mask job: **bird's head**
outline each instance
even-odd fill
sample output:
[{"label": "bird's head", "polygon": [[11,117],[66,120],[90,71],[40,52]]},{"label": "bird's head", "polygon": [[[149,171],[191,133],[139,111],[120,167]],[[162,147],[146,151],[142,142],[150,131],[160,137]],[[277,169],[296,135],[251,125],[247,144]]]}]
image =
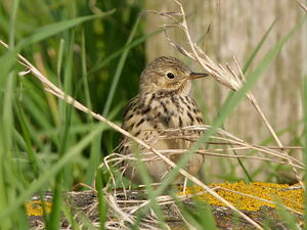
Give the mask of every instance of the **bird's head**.
[{"label": "bird's head", "polygon": [[157,58],[147,66],[144,70],[141,75],[140,82],[140,89],[141,93],[153,93],[157,92],[162,91],[168,92],[175,91],[179,94],[188,95],[191,90],[191,80],[209,76],[205,73],[197,73],[193,72],[183,63],[177,59],[173,57],[167,57],[163,56],[158,58]]}]

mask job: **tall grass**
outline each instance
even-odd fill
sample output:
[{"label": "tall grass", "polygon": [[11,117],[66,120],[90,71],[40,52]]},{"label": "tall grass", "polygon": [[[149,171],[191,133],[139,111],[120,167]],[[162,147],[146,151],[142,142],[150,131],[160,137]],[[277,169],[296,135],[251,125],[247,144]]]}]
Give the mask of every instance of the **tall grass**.
[{"label": "tall grass", "polygon": [[[97,112],[102,112],[106,102],[109,101],[108,118],[118,123],[122,108],[137,89],[137,78],[144,66],[144,54],[143,43],[145,38],[141,31],[141,25],[135,27],[134,34],[127,44],[127,38],[142,8],[142,3],[129,3],[125,1],[103,1],[92,7],[88,1],[61,1],[43,2],[34,0],[28,1],[15,1],[5,0],[0,2],[1,39],[9,43],[10,51],[0,47],[1,126],[0,137],[1,148],[0,153],[0,229],[16,229],[28,229],[23,203],[35,193],[42,191],[54,190],[54,206],[48,222],[48,229],[58,229],[62,210],[62,191],[71,191],[79,181],[93,186],[97,165],[117,144],[117,134],[109,130],[105,125],[95,122],[84,114],[77,112],[65,103],[46,93],[39,82],[30,76],[20,77],[18,73],[24,70],[17,61],[16,55],[19,51],[24,55],[56,84]],[[117,68],[117,58],[125,51],[128,59],[120,65],[124,74],[118,73],[118,88],[111,99],[108,95],[110,86],[114,84],[112,79]],[[131,49],[129,54],[126,43]],[[102,138],[98,138],[104,130]]]},{"label": "tall grass", "polygon": [[[116,0],[97,1],[97,5],[91,5],[91,1],[82,0],[76,1],[66,0],[44,1],[36,0],[20,1],[3,0],[0,4],[0,38],[8,42],[10,46],[9,50],[0,48],[0,165],[0,229],[28,229],[27,219],[23,204],[32,194],[52,190],[54,195],[52,212],[47,220],[47,229],[59,229],[62,211],[74,228],[78,229],[70,211],[63,206],[62,191],[71,191],[80,182],[95,186],[99,190],[105,186],[105,176],[97,167],[104,157],[111,152],[118,143],[118,134],[105,125],[97,122],[90,117],[75,110],[69,105],[45,92],[41,83],[31,76],[18,76],[19,71],[25,71],[17,61],[16,55],[21,52],[54,83],[96,112],[101,113],[116,123],[120,122],[122,109],[129,99],[136,94],[138,77],[145,65],[145,56],[143,42],[160,31],[145,35],[142,30],[142,21],[138,18],[143,7],[142,1],[135,2]],[[205,141],[234,109],[265,71],[291,35],[289,34],[274,45],[261,60],[255,70],[249,73],[247,84],[238,92],[230,95],[213,124],[214,128],[200,140]],[[167,187],[178,172],[178,168],[186,164],[187,158],[183,159],[157,190],[153,191],[149,185],[150,179],[140,163],[140,168],[148,189],[151,206],[159,218],[163,221],[163,215],[155,200]],[[215,229],[210,210],[200,205],[199,210],[200,215],[195,215],[189,210],[182,207],[185,217],[200,228]],[[106,219],[106,207],[104,203],[103,192],[98,192],[100,219],[102,224]],[[245,66],[245,70],[261,46],[264,40],[259,43]],[[200,216],[206,216],[209,222],[202,220]],[[166,228],[162,221],[161,228]],[[193,149],[199,148],[197,143]],[[149,212],[145,208],[144,213]]]}]

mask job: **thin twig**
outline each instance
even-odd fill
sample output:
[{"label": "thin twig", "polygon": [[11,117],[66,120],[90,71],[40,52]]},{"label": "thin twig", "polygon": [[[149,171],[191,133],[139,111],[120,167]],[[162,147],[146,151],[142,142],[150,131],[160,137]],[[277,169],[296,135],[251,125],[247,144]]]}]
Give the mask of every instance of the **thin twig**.
[{"label": "thin twig", "polygon": [[305,11],[306,14],[307,11],[307,6],[301,2],[297,0],[296,0],[297,4]]},{"label": "thin twig", "polygon": [[[238,76],[227,64],[225,68],[223,65],[214,63],[205,53],[205,52],[196,45],[193,41],[190,34],[187,24],[185,12],[182,3],[177,0],[173,1],[179,6],[181,14],[182,20],[180,24],[185,34],[187,40],[192,52],[186,55],[190,57],[192,56],[194,60],[196,59],[199,64],[216,80],[220,83],[234,91],[238,91],[242,87],[245,80],[244,76],[238,63],[235,58],[236,67],[240,71]],[[267,128],[280,148],[284,148],[283,147],[282,143],[274,130],[268,121],[266,117],[260,108],[254,96],[250,92],[246,94],[249,101],[254,107]],[[301,184],[301,178],[298,173],[296,169],[292,167],[296,177]],[[289,158],[289,163],[291,166],[291,161]]]},{"label": "thin twig", "polygon": [[[132,135],[128,132],[109,120],[102,116],[94,112],[85,106],[69,95],[65,94],[61,89],[56,86],[51,82],[37,69],[25,58],[22,55],[18,54],[20,60],[32,73],[36,77],[41,81],[47,91],[69,104],[70,104],[79,110],[89,114],[95,118],[101,121],[120,133],[129,138],[150,151],[154,153],[158,156],[167,164],[172,168],[176,168],[176,164],[171,160],[162,154],[157,150],[140,139]],[[210,194],[230,208],[236,212],[253,225],[259,229],[263,229],[261,226],[245,214],[239,210],[232,204],[228,201],[219,195],[209,187],[197,178],[192,175],[182,168],[179,168],[179,173],[197,185],[198,185],[208,192]],[[0,40],[0,44],[8,46],[4,42]],[[129,217],[125,216],[127,220],[131,221]],[[111,202],[111,204],[115,205],[114,201]]]}]

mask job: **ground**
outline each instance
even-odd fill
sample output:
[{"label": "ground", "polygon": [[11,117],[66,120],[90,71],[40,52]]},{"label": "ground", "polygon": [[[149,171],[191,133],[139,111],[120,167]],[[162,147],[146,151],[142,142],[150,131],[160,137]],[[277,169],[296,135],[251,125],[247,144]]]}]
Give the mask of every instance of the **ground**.
[{"label": "ground", "polygon": [[[298,224],[302,223],[303,201],[303,190],[300,185],[293,185],[293,186],[260,182],[250,183],[238,182],[234,183],[211,184],[210,187],[225,199],[233,204],[240,210],[262,226],[268,226],[272,229],[290,229],[289,224],[282,216],[283,211],[287,210],[293,213],[294,221]],[[179,185],[177,195],[182,202],[182,205],[191,211],[198,210],[196,207],[201,202],[204,206],[209,203],[218,228],[221,229],[254,229],[256,228],[228,207],[198,187],[187,187],[185,191]],[[123,224],[129,225],[128,220],[126,224],[120,219],[117,212],[128,213],[134,208],[139,207],[146,202],[146,194],[144,190],[132,190],[128,191],[118,190],[115,193],[106,194],[106,200],[109,205],[108,212],[108,219],[107,224],[111,229],[111,226],[120,228]],[[72,208],[74,215],[78,222],[85,217],[97,226],[99,223],[99,219],[97,209],[96,191],[84,191],[82,192],[68,192],[64,194],[66,205]],[[33,229],[42,229],[44,226],[43,212],[49,213],[52,208],[52,194],[47,192],[43,201],[38,197],[33,197],[33,200],[26,203],[26,208],[29,218],[30,224]],[[167,216],[166,221],[172,229],[188,229],[185,224],[175,202],[170,199],[164,197],[163,199],[157,199],[165,216]],[[158,223],[154,221],[155,217],[150,214],[141,219],[140,226],[146,226],[146,224],[152,224],[153,226]],[[61,223],[63,228],[69,226],[69,223],[64,216]],[[41,209],[44,203],[45,210]]]}]

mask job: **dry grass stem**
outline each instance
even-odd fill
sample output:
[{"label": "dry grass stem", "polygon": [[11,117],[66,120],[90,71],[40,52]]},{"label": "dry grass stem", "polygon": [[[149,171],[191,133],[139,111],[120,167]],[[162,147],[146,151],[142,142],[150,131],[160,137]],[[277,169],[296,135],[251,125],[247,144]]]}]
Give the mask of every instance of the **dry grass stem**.
[{"label": "dry grass stem", "polygon": [[[278,146],[261,146],[247,143],[222,129],[218,129],[215,136],[211,136],[207,144],[211,147],[207,149],[200,149],[195,153],[213,157],[241,158],[273,162],[279,164],[285,164],[290,165],[298,180],[301,181],[298,170],[304,170],[304,164],[287,153],[286,149],[301,149],[301,146],[284,146],[274,130],[251,92],[247,92],[246,96],[250,103],[255,109],[276,142]],[[173,1],[179,6],[180,12],[161,12],[149,10],[144,13],[153,13],[170,19],[172,23],[163,25],[164,30],[166,37],[171,45],[175,47],[179,52],[199,63],[205,71],[211,75],[216,81],[234,91],[240,90],[245,82],[245,78],[239,63],[235,57],[233,57],[235,69],[228,64],[224,65],[216,63],[199,47],[192,40],[186,20],[186,15],[182,4],[177,0]],[[151,158],[142,159],[142,161],[152,160],[157,158],[161,159],[171,167],[175,168],[176,164],[168,158],[169,155],[186,153],[187,149],[167,149],[158,151],[140,139],[134,136],[99,114],[92,111],[49,81],[41,72],[26,59],[18,53],[19,62],[26,67],[26,71],[21,72],[20,75],[26,75],[31,73],[40,80],[46,91],[78,109],[90,115],[131,139],[148,150],[147,155],[153,154]],[[150,204],[149,200],[122,200],[117,199],[118,194],[116,189],[113,194],[107,193],[110,185],[107,185],[104,189],[106,196],[106,200],[113,214],[117,217],[117,221],[108,220],[106,224],[107,229],[129,229],[127,226],[135,223],[135,215],[138,210]],[[197,177],[190,175],[185,169],[180,168],[179,173],[200,187],[234,211],[236,212],[258,229],[263,229],[259,224],[235,207],[228,201],[216,193],[215,188],[211,188],[202,182]],[[133,155],[124,155],[113,153],[104,158],[103,164],[99,167],[105,166],[110,173],[110,179],[115,186],[118,180],[113,172],[113,167],[119,168],[122,177],[126,169],[122,163],[126,161],[138,161]],[[199,137],[191,135],[182,135],[183,131],[196,130],[205,131],[211,128],[210,126],[196,126],[179,129],[162,130],[159,139],[183,138],[188,141],[196,142]],[[189,49],[182,46],[171,39],[168,33],[168,28],[177,28],[182,29],[186,37]],[[156,198],[158,205],[174,204],[174,199],[170,196],[160,196]],[[155,217],[148,220],[151,224],[142,223],[141,229],[159,229],[154,226],[159,226]],[[239,151],[259,152],[267,156],[257,156],[242,154],[229,154],[226,152],[234,150]],[[275,203],[261,198],[224,188],[219,188],[273,204]],[[185,195],[177,197],[180,201],[198,195],[194,194],[190,196]],[[119,206],[122,201],[131,204],[124,208]],[[306,6],[297,0],[301,8],[306,11]],[[4,47],[9,48],[7,44],[0,40],[0,42]],[[124,191],[123,195],[127,198],[127,194],[125,190],[125,187],[122,183]],[[97,206],[93,206],[88,212],[92,212]],[[186,224],[191,227],[189,223],[181,215]],[[210,148],[215,145],[219,145],[224,147]],[[288,208],[292,212],[298,212]],[[181,20],[177,20],[179,16]]]},{"label": "dry grass stem", "polygon": [[[18,54],[19,62],[27,68],[27,72],[32,74],[41,81],[46,91],[54,95],[60,99],[73,106],[79,110],[91,115],[96,119],[101,121],[122,134],[131,139],[137,143],[155,154],[167,164],[172,168],[176,168],[176,164],[164,155],[140,139],[132,135],[128,132],[109,120],[102,116],[94,112],[85,106],[69,95],[65,94],[61,89],[56,86],[50,81],[34,66],[25,58],[22,55]],[[223,198],[197,178],[188,173],[185,169],[181,168],[177,171],[182,175],[197,185],[201,187],[210,194],[230,208],[236,212],[253,225],[258,229],[263,229],[259,224],[245,214],[239,210],[232,204],[228,201]],[[125,220],[133,221],[129,217],[117,210],[119,214],[126,218]],[[116,205],[113,200],[110,200],[109,204],[112,205],[113,209],[116,209]],[[8,48],[8,45],[1,40],[0,39],[0,44]]]},{"label": "dry grass stem", "polygon": [[[210,137],[209,141],[206,143],[209,147],[205,149],[200,149],[194,152],[210,157],[236,158],[266,161],[290,166],[294,172],[299,182],[301,180],[298,170],[304,171],[304,164],[300,161],[289,155],[285,150],[302,150],[302,146],[284,146],[261,109],[256,99],[252,93],[248,92],[246,95],[247,99],[254,108],[276,142],[278,146],[265,146],[250,144],[222,129],[217,129],[216,134]],[[222,65],[213,61],[197,44],[193,42],[188,26],[184,9],[182,3],[177,0],[173,0],[179,7],[179,12],[162,12],[150,10],[145,11],[145,13],[152,13],[169,19],[171,23],[163,25],[165,35],[170,44],[184,55],[199,63],[203,69],[208,73],[218,82],[224,86],[234,91],[240,90],[246,81],[238,60],[234,57],[234,67],[228,64]],[[99,167],[105,167],[110,174],[110,181],[104,189],[106,203],[113,218],[108,218],[105,224],[105,229],[130,229],[131,225],[135,224],[137,212],[141,209],[151,204],[150,200],[130,200],[122,179],[125,169],[123,162],[139,160],[133,154],[127,155],[112,153],[104,158],[103,164]],[[88,114],[126,136],[145,148],[147,152],[143,153],[150,157],[140,160],[144,161],[150,161],[158,158],[162,160],[172,168],[176,168],[176,164],[167,157],[177,154],[183,155],[188,149],[171,149],[157,150],[142,140],[134,136],[99,114],[94,112],[66,93],[47,79],[42,73],[25,58],[18,53],[19,63],[25,67],[25,71],[19,73],[23,76],[31,73],[40,80],[45,90],[60,99],[73,106],[77,109]],[[195,196],[199,196],[206,193],[211,195],[237,213],[258,229],[263,229],[258,223],[238,209],[230,202],[217,194],[216,190],[219,189],[235,193],[272,204],[276,203],[259,197],[225,188],[221,187],[209,187],[197,178],[189,174],[184,168],[180,168],[179,173],[197,185],[201,187],[204,191],[186,195],[181,195],[177,194],[176,200],[185,201]],[[195,143],[199,138],[199,136],[188,135],[188,130],[198,130],[204,132],[212,128],[209,125],[201,126],[185,127],[181,129],[176,129],[162,130],[159,139],[183,139]],[[180,28],[184,33],[188,43],[183,46],[170,38],[167,30],[172,28]],[[153,214],[140,224],[139,229],[150,229],[155,230],[159,229],[158,218]],[[167,205],[175,205],[175,199],[167,195],[156,196],[156,201],[160,206]],[[116,186],[120,180],[122,184],[122,191],[117,191],[115,188],[112,193],[107,192],[112,184]],[[179,214],[189,229],[197,229],[186,220],[177,206],[176,207]],[[97,208],[98,203],[96,202],[86,211],[90,216]],[[90,5],[93,12],[99,10],[96,6],[96,0],[91,0]],[[307,7],[301,2],[297,0],[297,4],[307,13]],[[0,40],[0,44],[9,49],[7,44]],[[302,214],[288,207],[284,207],[292,212]],[[239,151],[239,154],[229,154],[229,151]],[[160,186],[159,182],[151,186]],[[99,226],[98,220],[93,225]],[[262,155],[251,155],[260,153]],[[122,200],[118,197],[125,197]],[[246,155],[247,151],[250,155]],[[116,172],[113,168],[117,168]],[[166,228],[170,228],[166,224]]]},{"label": "dry grass stem", "polygon": [[307,6],[303,3],[300,1],[296,0],[297,4],[305,11],[306,14],[307,11]]},{"label": "dry grass stem", "polygon": [[[187,23],[186,16],[182,3],[177,0],[173,1],[178,5],[181,18],[181,22],[177,26],[183,31],[186,37],[189,46],[190,52],[185,48],[177,43],[171,40],[166,32],[166,36],[171,45],[178,49],[178,51],[196,61],[202,66],[204,70],[208,73],[217,81],[228,88],[232,90],[237,91],[241,89],[244,84],[245,80],[244,75],[236,59],[234,59],[234,63],[237,70],[238,71],[234,71],[230,66],[226,64],[225,66],[216,63],[199,47],[193,41],[191,37]],[[268,120],[262,111],[255,98],[250,91],[246,95],[249,101],[256,110],[262,120],[269,131],[280,148],[283,149],[283,145],[276,133],[268,121]],[[298,173],[295,167],[292,167],[298,181],[301,183],[301,177]],[[289,164],[292,165],[291,159],[289,157]]]},{"label": "dry grass stem", "polygon": [[[204,150],[199,150],[194,153],[200,154],[206,156],[228,158],[236,158],[249,159],[265,161],[282,165],[289,165],[291,164],[284,162],[286,161],[279,161],[275,159],[257,156],[249,156],[241,154],[236,154],[238,155],[232,154],[225,154],[213,152],[217,150],[210,151]],[[167,156],[177,155],[181,155],[185,153],[187,149],[168,149],[166,150],[159,150],[160,152],[165,154]],[[153,154],[150,152],[143,152],[149,157],[143,160],[144,162],[148,161],[157,160],[158,157]],[[297,164],[292,163],[291,166],[304,171],[304,167]],[[137,161],[137,158],[134,158],[131,154],[129,160],[132,161]],[[242,150],[237,148],[231,148],[233,149],[228,149],[231,150]],[[152,155],[151,159],[150,155]],[[123,159],[119,160],[122,161],[122,160]]]}]

